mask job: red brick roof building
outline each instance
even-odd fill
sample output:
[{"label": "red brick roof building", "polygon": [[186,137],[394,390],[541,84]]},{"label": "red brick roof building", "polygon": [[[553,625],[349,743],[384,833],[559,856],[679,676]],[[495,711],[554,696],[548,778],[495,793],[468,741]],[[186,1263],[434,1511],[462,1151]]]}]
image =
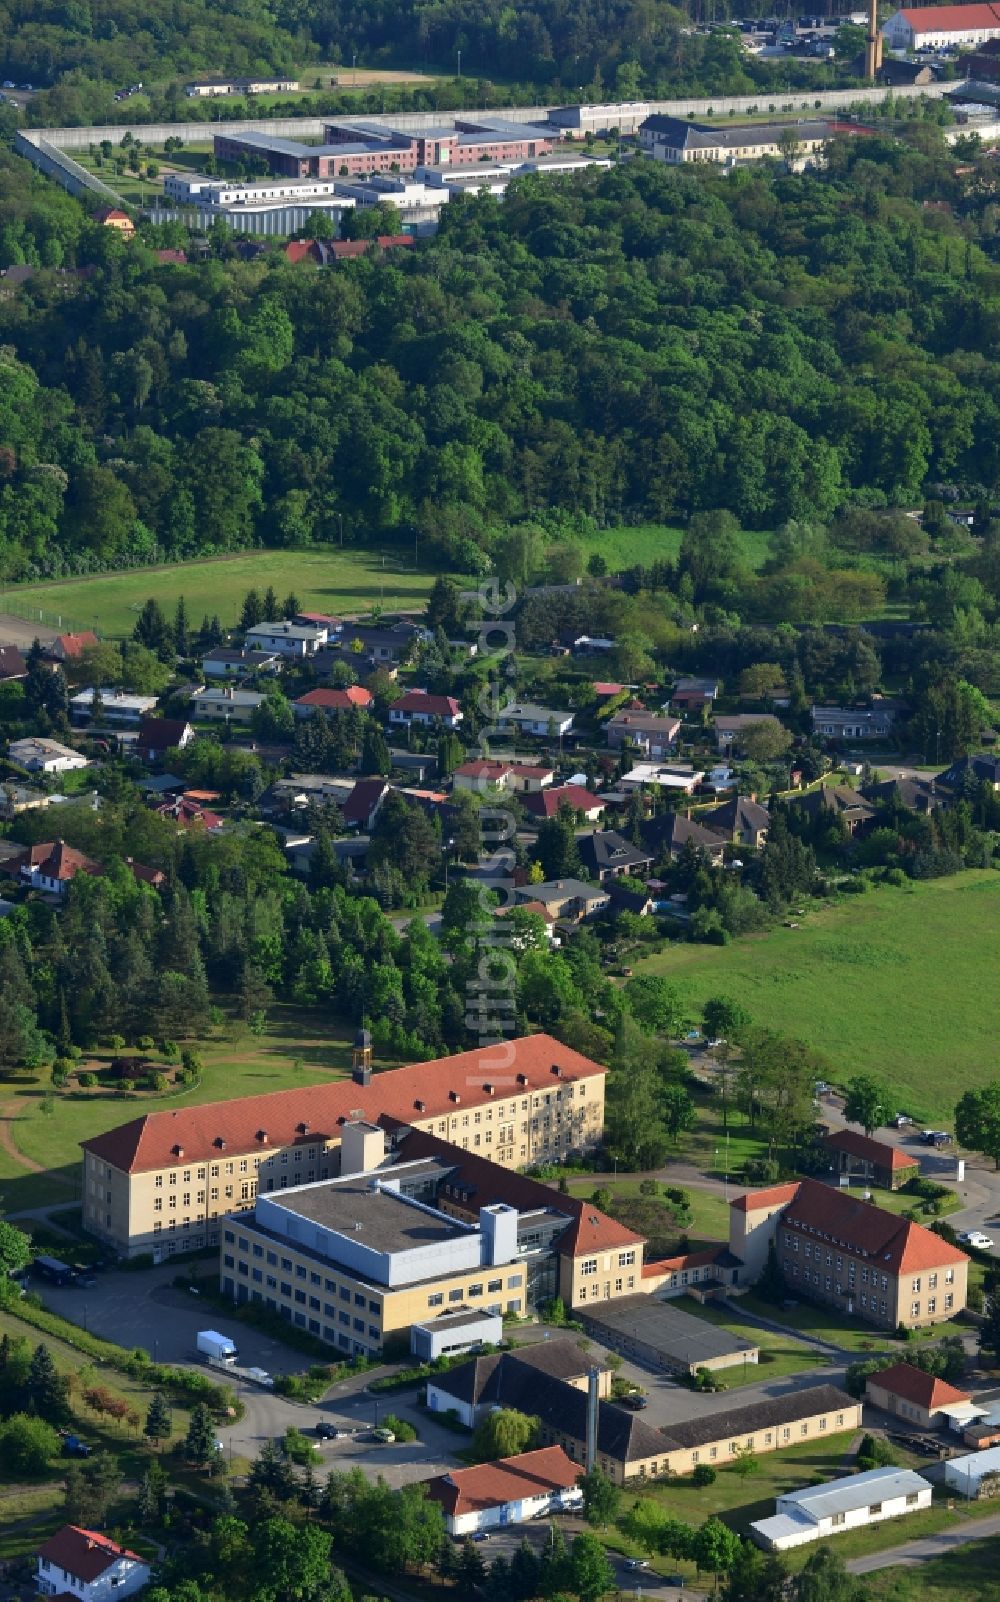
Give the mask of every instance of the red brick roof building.
[{"label": "red brick roof building", "polygon": [[151,1567],[134,1552],[120,1545],[101,1533],[67,1524],[47,1540],[37,1553],[37,1581],[39,1592],[51,1596],[76,1598],[80,1602],[97,1602],[106,1596],[126,1597],[133,1594],[149,1582]]},{"label": "red brick roof building", "polygon": [[845,1129],[835,1131],[824,1137],[823,1144],[831,1154],[835,1171],[861,1182],[869,1182],[884,1189],[895,1190],[919,1175],[919,1159],[886,1142],[881,1142],[856,1131]]},{"label": "red brick roof building", "polygon": [[80,657],[83,651],[98,644],[97,635],[92,631],[82,631],[75,633],[65,633],[57,636],[45,649],[45,654],[60,662]]},{"label": "red brick roof building", "polygon": [[580,1469],[559,1445],[549,1447],[465,1469],[454,1469],[425,1483],[429,1499],[441,1505],[449,1535],[459,1536],[516,1523],[580,1505],[583,1496],[576,1484]]},{"label": "red brick roof building", "polygon": [[576,783],[550,787],[525,796],[523,802],[525,810],[537,819],[547,819],[557,816],[561,806],[567,805],[575,812],[579,812],[589,821],[595,821],[604,810],[604,803],[593,792]]},{"label": "red brick roof building", "polygon": [[942,1379],[903,1361],[892,1365],[869,1376],[866,1386],[866,1398],[873,1405],[924,1427],[933,1427],[942,1421],[943,1410],[951,1408],[963,1409],[970,1401],[970,1396]]},{"label": "red brick roof building", "polygon": [[297,717],[311,716],[316,710],[321,710],[328,714],[337,714],[357,709],[366,710],[372,703],[374,699],[372,692],[360,685],[340,689],[319,687],[306,692],[294,702]]}]

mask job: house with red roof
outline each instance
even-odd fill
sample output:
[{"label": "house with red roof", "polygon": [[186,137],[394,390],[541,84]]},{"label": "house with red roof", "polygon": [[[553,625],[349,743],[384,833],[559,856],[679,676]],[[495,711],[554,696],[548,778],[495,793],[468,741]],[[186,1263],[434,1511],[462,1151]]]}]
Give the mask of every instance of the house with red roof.
[{"label": "house with red roof", "polygon": [[66,1525],[50,1537],[39,1550],[37,1556],[36,1583],[40,1596],[60,1598],[76,1598],[78,1602],[107,1602],[132,1595],[148,1584],[151,1576],[151,1566],[135,1553],[101,1533],[73,1525]]},{"label": "house with red roof", "polygon": [[790,1295],[822,1303],[845,1315],[884,1329],[927,1327],[953,1319],[966,1307],[968,1256],[932,1230],[815,1179],[804,1179],[745,1193],[730,1203],[730,1249],[741,1262],[740,1284],[751,1285],[759,1278],[773,1246]]},{"label": "house with red roof", "polygon": [[965,1422],[975,1412],[970,1395],[942,1379],[908,1363],[900,1361],[869,1376],[866,1385],[866,1400],[876,1407],[921,1428],[936,1428],[955,1419]]},{"label": "house with red roof", "polygon": [[335,688],[317,687],[300,696],[293,704],[296,718],[312,717],[318,709],[329,715],[335,715],[356,709],[365,710],[370,707],[374,699],[372,692],[361,686],[356,685],[345,688]]},{"label": "house with red roof", "polygon": [[103,865],[69,846],[61,838],[27,847],[16,857],[10,858],[3,866],[8,873],[15,872],[21,883],[35,890],[62,897],[78,872],[100,877],[104,872]]},{"label": "house with red roof", "polygon": [[882,33],[886,44],[893,49],[916,50],[927,48],[980,46],[1000,36],[1000,3],[973,3],[899,9],[882,25]]},{"label": "house with red roof", "polygon": [[459,703],[454,697],[432,694],[422,689],[416,689],[406,693],[393,703],[389,711],[390,726],[433,725],[455,730],[464,718]]},{"label": "house with red roof", "polygon": [[857,1131],[844,1129],[831,1132],[823,1138],[823,1145],[830,1154],[834,1171],[856,1183],[868,1183],[887,1190],[898,1190],[910,1180],[919,1177],[920,1167],[918,1158],[887,1142],[881,1142]]},{"label": "house with red roof", "polygon": [[428,1498],[441,1506],[448,1534],[457,1538],[516,1524],[558,1512],[572,1511],[582,1506],[583,1494],[577,1484],[580,1468],[560,1446],[552,1446],[464,1469],[453,1469],[425,1483]]},{"label": "house with red roof", "polygon": [[581,785],[569,783],[550,787],[525,795],[523,802],[525,812],[539,821],[556,817],[562,805],[568,806],[587,822],[597,822],[603,814],[605,803],[591,791]]},{"label": "house with red roof", "polygon": [[130,216],[120,208],[105,207],[100,209],[93,214],[93,220],[100,225],[117,231],[125,238],[131,238],[135,232],[135,226]]},{"label": "house with red roof", "polygon": [[98,643],[96,633],[89,631],[71,632],[58,635],[44,648],[45,655],[60,663],[79,658],[85,649],[95,647]]},{"label": "house with red roof", "polygon": [[184,828],[196,826],[212,832],[223,827],[224,819],[195,798],[194,794],[184,793],[175,797],[170,797],[153,808],[160,816],[174,821]]},{"label": "house with red roof", "polygon": [[453,789],[483,793],[491,787],[515,793],[529,794],[545,788],[554,782],[555,771],[549,766],[521,763],[499,759],[477,758],[462,764],[455,769],[453,775]]}]

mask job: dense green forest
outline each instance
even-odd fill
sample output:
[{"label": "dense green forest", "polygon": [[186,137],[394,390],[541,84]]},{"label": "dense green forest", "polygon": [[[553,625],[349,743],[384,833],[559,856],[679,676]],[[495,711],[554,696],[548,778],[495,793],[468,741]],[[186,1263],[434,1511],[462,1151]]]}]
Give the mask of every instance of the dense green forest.
[{"label": "dense green forest", "polygon": [[[489,7],[480,0],[437,0],[415,4],[386,0],[377,8],[348,0],[243,0],[221,9],[209,0],[179,0],[154,10],[130,0],[3,0],[0,4],[0,74],[45,89],[31,110],[36,123],[103,119],[113,111],[113,90],[145,82],[144,95],[129,103],[129,116],[191,110],[176,79],[185,75],[256,71],[302,72],[306,84],[316,81],[310,69],[319,61],[416,68],[498,80],[504,100],[512,98],[633,98],[636,94],[729,93],[835,84],[835,69],[822,62],[747,59],[733,35],[694,33],[689,22],[706,11],[703,0],[692,0],[689,8],[631,0],[522,0],[516,5]],[[442,107],[449,101],[425,90],[422,101],[403,94],[393,101]],[[455,104],[469,104],[469,82],[453,85]],[[474,95],[497,98],[497,90],[486,82]],[[712,18],[724,18],[727,5],[714,0]]]},{"label": "dense green forest", "polygon": [[909,505],[946,479],[972,497],[989,498],[1000,475],[1000,271],[989,259],[996,222],[987,163],[961,177],[933,128],[913,130],[925,150],[877,139],[836,143],[827,172],[797,177],[747,169],[732,177],[674,172],[643,161],[567,180],[521,180],[503,205],[483,196],[447,207],[441,232],[402,260],[370,258],[327,272],[287,266],[277,249],[265,261],[241,262],[223,229],[202,265],[161,264],[142,242],[125,245],[88,221],[82,209],[9,155],[0,169],[3,259],[95,264],[85,278],[40,274],[0,303],[2,484],[0,491],[0,572],[5,578],[93,569],[166,551],[171,557],[336,538],[340,520],[359,543],[420,531],[427,555],[462,572],[482,567],[509,525],[532,520],[676,521],[724,507],[749,528],[830,521],[843,506]]}]

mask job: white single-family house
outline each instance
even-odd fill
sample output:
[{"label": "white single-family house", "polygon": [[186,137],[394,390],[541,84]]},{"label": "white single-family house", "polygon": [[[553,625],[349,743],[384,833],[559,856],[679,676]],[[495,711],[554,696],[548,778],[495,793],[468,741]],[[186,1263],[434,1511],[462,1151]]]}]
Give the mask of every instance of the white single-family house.
[{"label": "white single-family house", "polygon": [[66,1525],[47,1540],[37,1554],[36,1584],[39,1594],[45,1596],[71,1596],[82,1602],[111,1602],[134,1594],[149,1583],[151,1566],[135,1553],[99,1533],[73,1525]]}]

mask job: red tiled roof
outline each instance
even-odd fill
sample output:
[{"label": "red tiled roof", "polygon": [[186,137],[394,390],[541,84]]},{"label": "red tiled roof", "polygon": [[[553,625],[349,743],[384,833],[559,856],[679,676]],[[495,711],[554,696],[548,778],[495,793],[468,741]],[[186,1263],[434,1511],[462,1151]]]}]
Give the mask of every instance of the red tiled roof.
[{"label": "red tiled roof", "polygon": [[221,816],[205,808],[201,804],[183,795],[173,800],[168,800],[153,808],[159,815],[173,819],[185,828],[193,824],[200,824],[209,831],[222,827],[223,820]]},{"label": "red tiled roof", "polygon": [[751,1190],[738,1197],[731,1203],[731,1207],[741,1212],[754,1211],[784,1204],[792,1200],[798,1191],[799,1182],[789,1182],[758,1190]]},{"label": "red tiled roof", "polygon": [[465,1469],[457,1469],[426,1482],[428,1497],[441,1505],[449,1517],[478,1512],[555,1491],[574,1487],[581,1472],[580,1466],[572,1462],[560,1445],[545,1448]]},{"label": "red tiled roof", "polygon": [[106,1536],[77,1526],[66,1525],[49,1538],[39,1549],[38,1555],[84,1583],[93,1583],[123,1557],[139,1562],[144,1561],[136,1553],[119,1545]]},{"label": "red tiled roof", "polygon": [[721,1242],[712,1247],[695,1252],[681,1254],[654,1262],[648,1262],[643,1265],[642,1274],[645,1278],[658,1277],[675,1272],[714,1264],[721,1252],[729,1250],[725,1243]]},{"label": "red tiled roof", "polygon": [[326,710],[339,711],[347,711],[354,707],[366,708],[371,704],[374,698],[370,691],[360,686],[352,686],[343,689],[316,688],[299,697],[294,704],[301,706],[318,707]]},{"label": "red tiled roof", "polygon": [[166,882],[166,876],[162,870],[152,868],[144,864],[136,862],[130,857],[125,857],[125,861],[136,880],[141,883],[146,883],[157,889]]},{"label": "red tiled roof", "polygon": [[905,9],[899,12],[915,32],[963,32],[996,28],[1000,28],[1000,5],[985,3]]},{"label": "red tiled roof", "polygon": [[530,912],[542,917],[548,923],[556,922],[555,915],[541,902],[537,900],[519,904],[517,907],[501,908],[496,909],[496,917],[508,917],[515,911]]},{"label": "red tiled roof", "polygon": [[[302,1141],[299,1125],[308,1120],[314,1141],[319,1133],[337,1139],[341,1124],[356,1111],[371,1121],[384,1114],[406,1123],[414,1114],[416,1101],[423,1103],[419,1118],[440,1116],[461,1106],[480,1106],[492,1099],[484,1084],[491,1083],[502,1093],[513,1092],[518,1074],[526,1076],[525,1093],[604,1074],[604,1068],[543,1033],[429,1062],[376,1073],[367,1087],[348,1079],[246,1098],[148,1114],[84,1142],[85,1149],[125,1172],[151,1171],[176,1163],[175,1147],[181,1146],[186,1161],[203,1161],[219,1150],[215,1143],[221,1137],[232,1152],[260,1149],[257,1132],[265,1131],[269,1148],[276,1148]],[[561,1067],[558,1081],[552,1071],[554,1063]],[[541,1186],[550,1202],[553,1193]]]},{"label": "red tiled roof", "polygon": [[627,687],[621,684],[611,682],[597,681],[593,683],[592,687],[598,696],[613,696],[621,693]]},{"label": "red tiled roof", "polygon": [[919,1168],[919,1159],[914,1155],[906,1153],[899,1148],[853,1131],[845,1129],[832,1132],[824,1138],[824,1145],[833,1150],[841,1151],[878,1167],[897,1171],[910,1168]]},{"label": "red tiled roof", "polygon": [[969,1394],[959,1390],[945,1381],[905,1362],[901,1362],[868,1376],[868,1385],[880,1387],[916,1405],[932,1410],[954,1403],[969,1401]]},{"label": "red tiled roof", "polygon": [[450,696],[432,694],[419,688],[406,693],[392,703],[392,711],[420,713],[441,717],[452,717],[460,712],[460,704],[456,699]]},{"label": "red tiled roof", "polygon": [[545,818],[550,818],[557,815],[560,805],[566,803],[576,811],[587,811],[603,808],[603,803],[594,793],[579,785],[568,784],[553,787],[521,797],[522,803],[526,811]]},{"label": "red tiled roof", "polygon": [[80,872],[99,877],[105,872],[102,865],[59,840],[38,843],[31,847],[21,860],[25,866],[36,867],[43,876],[67,883]]},{"label": "red tiled roof", "polygon": [[288,261],[293,264],[309,259],[318,260],[319,256],[315,240],[303,239],[289,242],[284,248],[283,253]]},{"label": "red tiled roof", "polygon": [[[331,241],[326,248],[335,259],[347,259],[363,256],[373,247],[370,238],[350,241]],[[382,250],[413,246],[413,237],[407,235],[396,235],[392,236],[378,236],[374,243]]]},{"label": "red tiled roof", "polygon": [[82,631],[77,633],[66,633],[58,636],[53,644],[61,647],[66,656],[73,657],[79,656],[85,648],[95,647],[98,643],[96,635],[93,631]]},{"label": "red tiled roof", "polygon": [[160,248],[153,253],[161,264],[187,264],[187,256],[184,250],[176,248]]},{"label": "red tiled roof", "polygon": [[[894,1274],[922,1271],[969,1260],[965,1254],[928,1229],[817,1181],[806,1178],[797,1184],[755,1194],[760,1198],[769,1198],[780,1203],[782,1190],[790,1191],[782,1222],[786,1227],[838,1243],[878,1262]],[[745,1211],[748,1198],[744,1196],[733,1204]],[[749,1193],[752,1207],[754,1193]]]}]

